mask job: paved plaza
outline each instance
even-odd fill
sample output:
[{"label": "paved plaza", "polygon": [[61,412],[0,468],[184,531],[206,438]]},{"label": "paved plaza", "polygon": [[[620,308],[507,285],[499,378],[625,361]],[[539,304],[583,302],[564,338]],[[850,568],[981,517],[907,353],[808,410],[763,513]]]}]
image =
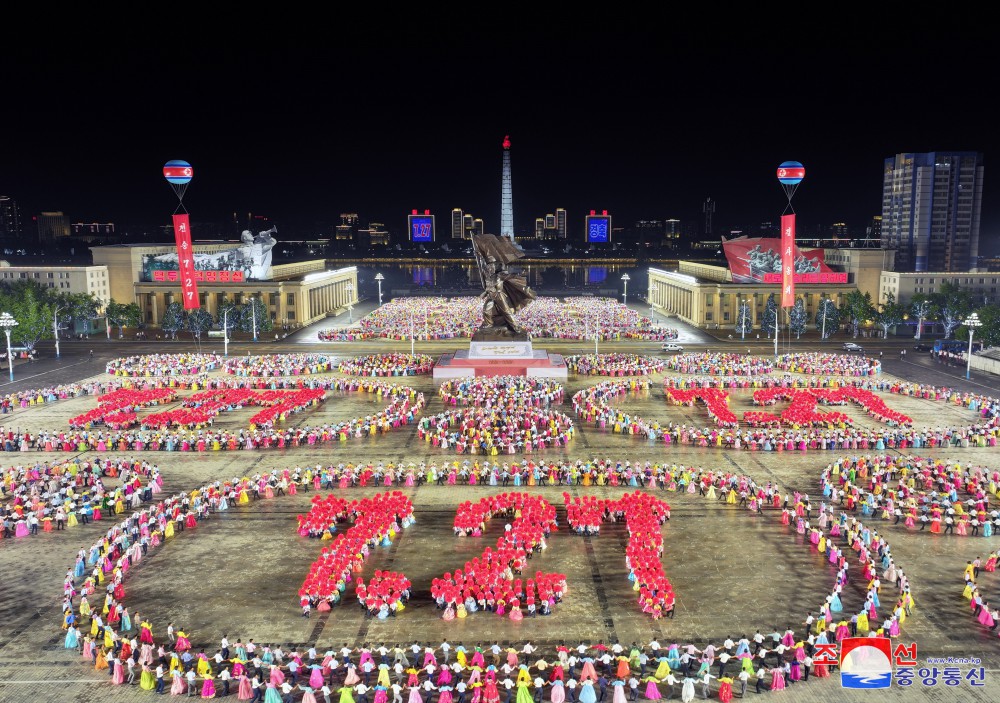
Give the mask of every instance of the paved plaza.
[{"label": "paved plaza", "polygon": [[[837,572],[792,526],[781,525],[779,509],[758,514],[695,494],[649,489],[672,506],[671,520],[664,525],[663,565],[678,597],[675,618],[654,620],[638,611],[623,556],[628,538],[623,524],[606,525],[598,536],[579,536],[566,527],[563,493],[616,498],[635,488],[602,486],[526,486],[516,490],[543,497],[557,507],[559,525],[546,550],[533,556],[528,568],[565,573],[569,591],[551,616],[515,621],[486,612],[446,623],[429,595],[430,582],[491,547],[504,529],[503,520],[492,520],[482,537],[456,539],[451,524],[459,503],[503,491],[504,487],[423,485],[395,488],[413,500],[416,521],[387,546],[374,550],[364,572],[385,568],[406,573],[414,594],[404,613],[384,621],[367,617],[351,594],[331,611],[302,618],[296,591],[323,544],[297,534],[297,517],[308,512],[314,491],[262,500],[214,515],[167,541],[131,571],[126,582],[126,605],[152,622],[159,642],[169,622],[187,631],[195,648],[213,656],[222,637],[321,650],[381,643],[516,644],[531,642],[549,657],[558,643],[692,643],[698,646],[789,628],[802,632],[806,613],[819,611]],[[294,449],[202,452],[110,452],[106,455],[145,458],[160,467],[166,496],[224,480],[289,468],[347,463],[444,465],[455,461],[594,460],[650,462],[750,475],[759,483],[773,482],[784,493],[801,492],[820,502],[820,473],[832,460],[875,450],[770,452],[677,446],[598,429],[579,421],[569,446],[530,455],[468,456],[435,448],[418,437],[415,427],[403,427],[381,436]],[[60,608],[64,576],[80,550],[96,542],[111,523],[104,521],[0,543],[0,701],[121,701],[149,699],[150,692],[108,684],[107,672],[95,672],[75,650],[64,650]],[[1000,666],[1000,639],[976,624],[961,593],[965,562],[997,548],[997,538],[929,534],[871,519],[869,523],[890,541],[895,561],[909,575],[916,606],[897,641],[918,643],[920,657],[977,657],[987,669],[986,686],[922,686],[869,693],[889,700],[995,700]],[[287,426],[315,426],[378,412],[384,403],[366,394],[331,392],[318,408],[287,417]],[[669,406],[664,400],[663,373],[656,373],[650,391],[623,399],[632,415],[701,427],[710,425],[703,407]],[[3,426],[38,431],[67,429],[67,419],[94,407],[94,398],[82,397],[19,410],[0,418]],[[915,427],[962,426],[976,422],[975,414],[957,405],[882,393],[889,407],[913,416]],[[843,690],[837,676],[766,694],[804,701],[861,701],[861,694]],[[982,466],[996,466],[998,449],[954,448],[902,452]],[[385,349],[377,343],[306,345],[289,343],[285,351],[332,354],[343,358]],[[429,375],[390,379],[427,395],[426,417],[445,410]],[[64,461],[74,453],[0,453],[2,465]],[[574,393],[606,379],[569,374],[562,411],[575,418],[569,399]],[[60,369],[81,379],[110,377],[70,354]],[[842,596],[848,614],[863,604],[866,584],[858,577],[848,583]],[[214,427],[239,431],[250,414],[247,410],[221,415]],[[921,366],[887,364],[884,375],[919,380]],[[752,408],[749,391],[732,391],[730,405],[737,414]],[[617,349],[658,356],[655,342],[618,343]],[[578,343],[535,343],[564,354],[590,352]],[[386,489],[353,487],[338,492],[348,498],[374,495]],[[862,427],[878,425],[855,406],[843,410]],[[987,596],[996,594],[995,574],[983,574],[979,583]],[[442,341],[417,350],[432,353],[450,346]],[[46,379],[20,381],[18,387],[39,387]],[[978,391],[1000,396],[991,386]]]}]

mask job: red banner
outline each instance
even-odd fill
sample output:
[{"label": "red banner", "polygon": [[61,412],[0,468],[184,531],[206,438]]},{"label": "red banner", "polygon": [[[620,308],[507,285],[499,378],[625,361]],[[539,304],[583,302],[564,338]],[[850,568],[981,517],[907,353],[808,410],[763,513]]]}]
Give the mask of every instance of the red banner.
[{"label": "red banner", "polygon": [[187,310],[198,309],[200,305],[197,287],[193,256],[193,249],[191,241],[189,214],[173,214],[173,221],[178,258],[178,264],[182,294],[183,308]]},{"label": "red banner", "polygon": [[[781,239],[777,237],[763,238],[740,237],[723,241],[723,248],[734,282],[739,283],[780,283],[782,275]],[[825,264],[823,248],[806,250],[795,248],[794,283],[847,283],[848,274],[834,271]]]},{"label": "red banner", "polygon": [[795,249],[795,214],[781,216],[781,267],[782,271],[781,292],[781,308],[794,307],[795,302],[794,295],[795,284],[794,279],[796,254]]}]

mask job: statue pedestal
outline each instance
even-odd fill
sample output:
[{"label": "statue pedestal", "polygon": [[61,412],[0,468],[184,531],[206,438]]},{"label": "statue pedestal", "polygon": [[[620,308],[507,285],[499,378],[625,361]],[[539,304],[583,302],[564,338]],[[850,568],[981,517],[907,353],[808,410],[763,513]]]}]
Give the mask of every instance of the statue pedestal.
[{"label": "statue pedestal", "polygon": [[505,375],[553,378],[563,380],[567,379],[567,367],[561,354],[550,354],[542,350],[534,350],[531,341],[526,339],[516,339],[478,340],[473,338],[468,349],[444,354],[439,357],[433,369],[434,380],[480,376],[498,376]]}]

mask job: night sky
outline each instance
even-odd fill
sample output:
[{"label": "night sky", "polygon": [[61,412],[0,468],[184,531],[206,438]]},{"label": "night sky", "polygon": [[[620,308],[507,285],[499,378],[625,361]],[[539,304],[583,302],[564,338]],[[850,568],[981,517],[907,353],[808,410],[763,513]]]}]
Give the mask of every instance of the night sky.
[{"label": "night sky", "polygon": [[716,201],[715,230],[777,220],[788,203],[774,171],[785,159],[803,162],[807,176],[792,200],[801,233],[844,221],[860,236],[872,217],[881,213],[882,160],[900,152],[961,150],[985,152],[986,168],[981,251],[992,254],[1000,235],[999,177],[989,177],[1000,131],[992,108],[993,60],[981,44],[963,48],[961,59],[922,51],[903,68],[897,54],[880,46],[805,42],[790,61],[763,39],[615,35],[612,27],[606,34],[555,43],[541,30],[522,33],[504,42],[464,39],[459,31],[419,42],[399,28],[344,40],[332,29],[327,41],[224,38],[182,45],[146,38],[106,42],[98,50],[39,43],[6,59],[15,65],[5,78],[9,100],[1,116],[5,144],[0,162],[0,193],[17,199],[25,216],[44,210],[62,210],[73,221],[166,225],[178,201],[160,171],[168,159],[187,159],[196,173],[183,201],[195,221],[229,221],[234,213],[266,216],[287,236],[318,236],[348,211],[402,234],[410,209],[430,209],[438,218],[439,236],[446,236],[449,211],[456,206],[484,220],[488,231],[499,231],[502,141],[511,136],[515,226],[520,232],[560,206],[568,210],[571,235],[581,232],[586,211],[607,209],[618,226],[642,219],[702,220],[702,202]]}]

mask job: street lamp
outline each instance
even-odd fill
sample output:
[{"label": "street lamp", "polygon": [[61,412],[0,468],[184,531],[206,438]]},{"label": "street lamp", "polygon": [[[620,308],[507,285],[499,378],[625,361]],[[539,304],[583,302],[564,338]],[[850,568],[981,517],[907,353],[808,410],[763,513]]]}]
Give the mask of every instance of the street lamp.
[{"label": "street lamp", "polygon": [[228,358],[228,344],[229,340],[228,335],[228,323],[227,325],[228,314],[231,308],[226,308],[224,311],[223,321],[224,343],[224,355]]},{"label": "street lamp", "polygon": [[410,314],[410,328],[411,350],[411,357],[415,355],[414,328],[414,313],[411,305]]},{"label": "street lamp", "polygon": [[346,285],[345,289],[348,295],[348,300],[347,304],[349,312],[349,319],[351,324],[353,324],[353,292],[354,288],[352,283],[348,282]]},{"label": "street lamp", "polygon": [[11,330],[19,324],[17,320],[12,317],[8,312],[3,312],[0,316],[0,327],[2,327],[6,335],[7,347],[7,352],[9,368],[9,377],[11,382],[14,382],[13,361],[11,346]]},{"label": "street lamp", "polygon": [[58,312],[70,306],[64,305],[56,308],[53,314],[54,316],[53,329],[55,341],[55,348],[56,358],[60,358],[59,336],[58,317]]},{"label": "street lamp", "polygon": [[650,309],[650,317],[651,321],[653,320],[654,312],[653,291],[653,287],[651,279],[649,282],[648,298]]},{"label": "street lamp", "polygon": [[375,279],[377,281],[378,285],[379,306],[381,306],[383,301],[382,290],[382,282],[384,278],[383,274],[380,272],[376,274]]},{"label": "street lamp", "polygon": [[828,298],[824,297],[822,301],[823,305],[822,306],[821,316],[822,320],[822,325],[821,340],[826,340],[826,333],[825,331],[827,314],[828,304],[832,301]]},{"label": "street lamp", "polygon": [[[975,329],[982,326],[982,322],[979,318],[977,312],[973,312],[964,320],[963,324],[969,329],[969,348],[967,360],[967,373],[966,378],[969,379],[971,372],[971,362],[973,339]],[[0,325],[4,324],[2,318],[0,318]],[[9,331],[8,333],[8,342],[9,340]]]},{"label": "street lamp", "polygon": [[626,273],[624,273],[621,278],[623,282],[624,286],[623,295],[623,304],[627,304],[627,284],[631,277]]}]

